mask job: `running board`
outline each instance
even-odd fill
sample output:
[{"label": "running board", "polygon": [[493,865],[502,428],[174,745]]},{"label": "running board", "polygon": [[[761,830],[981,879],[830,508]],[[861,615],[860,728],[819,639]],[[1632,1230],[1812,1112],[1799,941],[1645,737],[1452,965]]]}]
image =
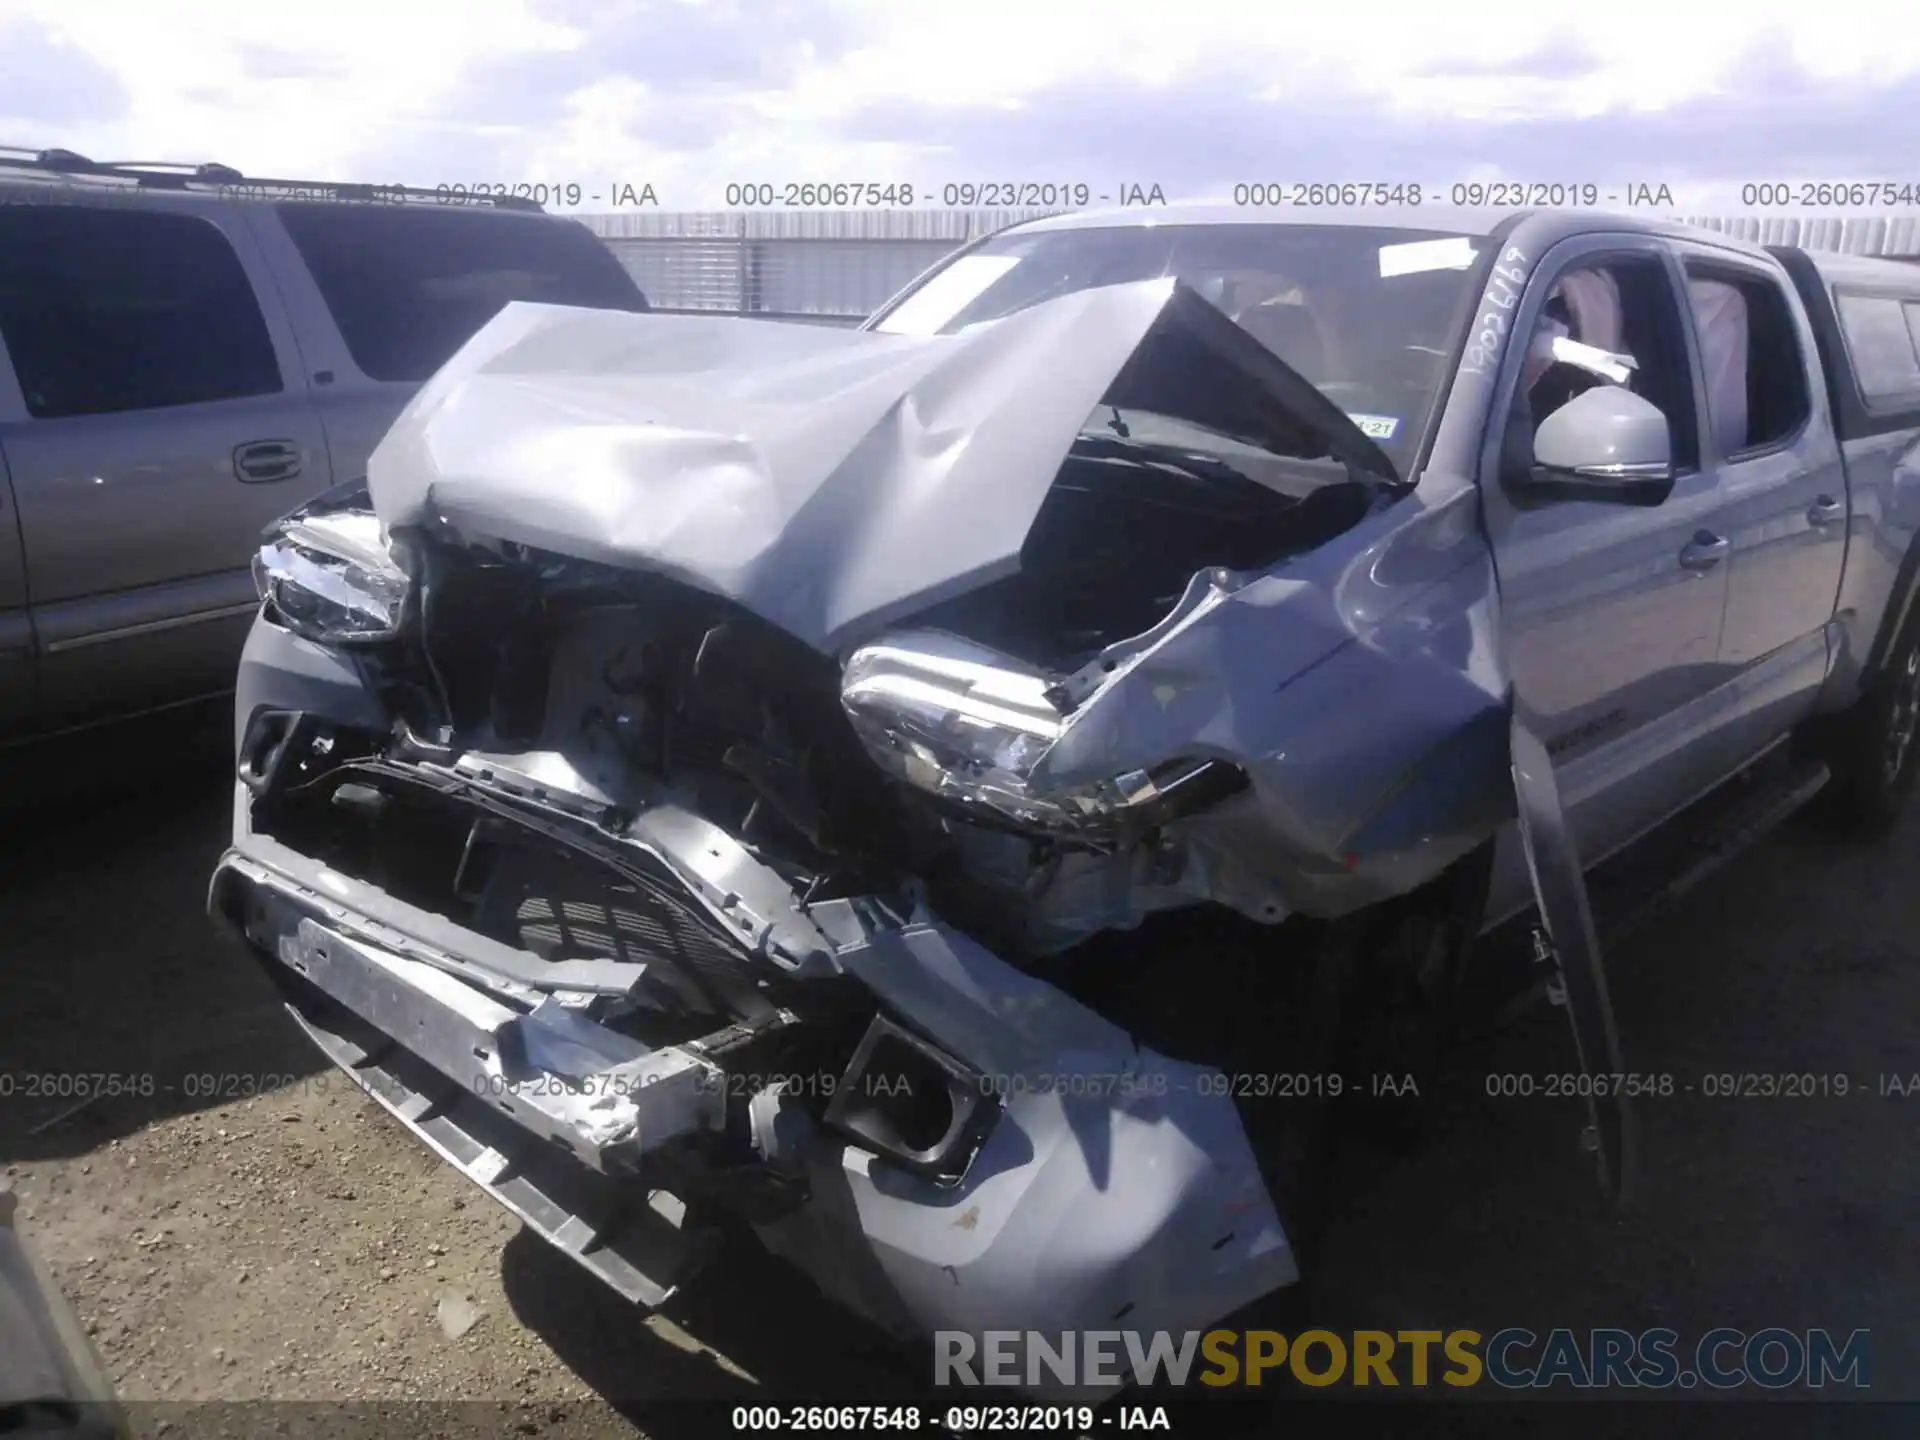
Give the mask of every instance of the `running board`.
[{"label": "running board", "polygon": [[[1827,766],[1814,760],[1769,764],[1763,761],[1755,771],[1729,781],[1634,846],[1599,866],[1588,875],[1588,890],[1596,928],[1606,950],[1613,953],[1673,907],[1679,900],[1805,807],[1831,779]],[[1482,1037],[1502,1031],[1552,997],[1552,976],[1540,976],[1514,992],[1470,1033]]]},{"label": "running board", "polygon": [[1609,864],[1599,867],[1589,882],[1597,920],[1603,935],[1613,944],[1642,930],[1721,868],[1762,840],[1809,803],[1830,780],[1828,766],[1815,760],[1789,761],[1772,774],[1737,778],[1667,826],[1671,834],[1658,833]]}]

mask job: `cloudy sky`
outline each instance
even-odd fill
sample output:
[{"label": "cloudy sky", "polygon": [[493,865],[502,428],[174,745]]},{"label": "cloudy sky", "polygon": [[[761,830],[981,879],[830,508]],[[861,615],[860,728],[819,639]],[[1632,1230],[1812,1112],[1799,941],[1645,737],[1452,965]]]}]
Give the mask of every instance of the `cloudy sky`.
[{"label": "cloudy sky", "polygon": [[1623,0],[1577,6],[1210,0],[560,0],[0,0],[0,144],[67,147],[101,159],[220,160],[246,173],[434,185],[485,182],[579,184],[585,197],[650,182],[665,209],[718,208],[728,181],[906,181],[923,194],[966,181],[1087,183],[1096,194],[1157,183],[1169,198],[1223,196],[1246,181],[1418,182],[1428,187],[1488,179],[1617,187],[1667,184],[1683,213],[1740,212],[1743,182],[1878,181],[1920,190],[1920,28],[1888,8],[1842,0],[1748,0],[1740,6]]}]

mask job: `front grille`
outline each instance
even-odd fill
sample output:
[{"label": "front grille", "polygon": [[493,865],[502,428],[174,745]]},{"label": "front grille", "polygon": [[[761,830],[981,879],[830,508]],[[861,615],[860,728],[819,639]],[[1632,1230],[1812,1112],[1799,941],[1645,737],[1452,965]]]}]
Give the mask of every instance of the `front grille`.
[{"label": "front grille", "polygon": [[254,829],[407,905],[435,914],[545,962],[608,961],[646,968],[646,988],[676,996],[675,1008],[734,1013],[742,1018],[765,1013],[758,963],[665,868],[636,851],[622,864],[546,832],[533,820],[521,823],[388,761],[350,761],[314,781],[254,801]]},{"label": "front grille", "polygon": [[689,902],[676,902],[670,895],[651,893],[598,869],[537,851],[514,851],[503,855],[480,908],[481,929],[509,932],[522,947],[548,960],[606,958],[628,963],[659,961],[688,966],[707,976],[751,976],[750,957],[715,931],[710,921]]}]

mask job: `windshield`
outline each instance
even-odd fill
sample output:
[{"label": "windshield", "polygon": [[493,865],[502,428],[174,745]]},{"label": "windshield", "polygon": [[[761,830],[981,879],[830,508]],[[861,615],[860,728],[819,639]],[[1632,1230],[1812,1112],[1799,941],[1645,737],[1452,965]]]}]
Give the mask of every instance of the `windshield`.
[{"label": "windshield", "polygon": [[1221,225],[1124,226],[1007,233],[957,257],[879,315],[876,331],[914,335],[951,334],[1073,291],[1171,275],[1191,286],[1345,411],[1406,475],[1447,376],[1449,355],[1471,308],[1470,269],[1486,237],[1382,227],[1229,224]]}]

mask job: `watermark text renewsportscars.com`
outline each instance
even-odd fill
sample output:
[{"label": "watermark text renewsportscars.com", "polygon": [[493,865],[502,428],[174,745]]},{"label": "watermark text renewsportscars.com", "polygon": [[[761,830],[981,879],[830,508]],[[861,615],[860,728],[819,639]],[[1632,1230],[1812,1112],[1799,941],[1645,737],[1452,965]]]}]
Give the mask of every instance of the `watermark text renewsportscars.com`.
[{"label": "watermark text renewsportscars.com", "polygon": [[1534,1329],[1510,1327],[1488,1333],[1472,1330],[1305,1330],[1292,1335],[1270,1330],[1154,1331],[940,1331],[935,1334],[934,1384],[941,1387],[1156,1386],[1258,1387],[1268,1383],[1419,1390],[1492,1386],[1512,1390],[1683,1389],[1869,1389],[1870,1331],[1715,1328],[1688,1342],[1674,1329]]}]

